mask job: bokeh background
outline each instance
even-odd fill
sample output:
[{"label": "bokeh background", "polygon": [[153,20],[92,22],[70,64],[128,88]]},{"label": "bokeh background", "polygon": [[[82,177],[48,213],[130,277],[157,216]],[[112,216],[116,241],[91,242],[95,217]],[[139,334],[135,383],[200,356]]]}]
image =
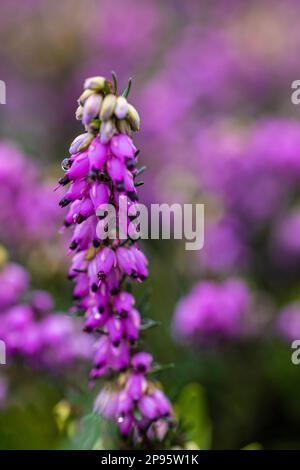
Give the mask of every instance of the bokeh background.
[{"label": "bokeh background", "polygon": [[144,340],[160,364],[175,364],[159,376],[174,403],[190,447],[212,449],[262,448],[267,449],[300,448],[300,367],[291,363],[291,342],[300,337],[300,109],[291,103],[291,83],[300,77],[300,3],[295,0],[217,0],[114,0],[54,1],[46,0],[2,0],[0,19],[0,77],[7,85],[7,105],[1,105],[0,134],[0,336],[8,345],[7,365],[0,366],[0,449],[68,449],[117,448],[121,446],[113,428],[91,413],[95,391],[88,391],[88,361],[91,345],[75,319],[66,315],[72,303],[71,286],[67,280],[66,234],[58,234],[64,212],[56,206],[59,196],[51,190],[61,173],[60,162],[66,157],[70,141],[82,130],[73,116],[84,78],[91,75],[109,75],[114,69],[123,88],[130,76],[134,78],[131,100],[142,117],[142,129],[135,139],[147,168],[140,198],[146,202],[205,203],[205,247],[200,252],[187,252],[182,241],[147,241],[144,246],[151,264],[151,278],[135,290],[146,317],[161,321],[161,326],[148,332]]}]

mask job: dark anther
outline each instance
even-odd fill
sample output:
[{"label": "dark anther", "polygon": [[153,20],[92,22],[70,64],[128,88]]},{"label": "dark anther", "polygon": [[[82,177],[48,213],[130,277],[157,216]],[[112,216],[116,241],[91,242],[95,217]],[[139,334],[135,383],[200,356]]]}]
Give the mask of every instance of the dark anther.
[{"label": "dark anther", "polygon": [[80,224],[87,219],[86,218],[86,217],[80,214],[79,213],[75,219],[75,222],[78,224]]},{"label": "dark anther", "polygon": [[94,169],[93,169],[89,172],[88,177],[91,181],[93,181],[97,180],[99,173],[99,171]]},{"label": "dark anther", "polygon": [[73,240],[70,245],[69,247],[71,250],[75,250],[78,246],[78,242],[75,240]]},{"label": "dark anther", "polygon": [[68,176],[66,174],[65,176],[59,179],[59,184],[63,186],[69,183],[69,181],[70,181]]},{"label": "dark anther", "polygon": [[138,200],[138,198],[137,194],[133,191],[130,191],[127,193],[129,198],[134,202]]},{"label": "dark anther", "polygon": [[105,219],[107,217],[108,213],[108,211],[105,211],[104,214],[98,215],[98,219],[101,220]]},{"label": "dark anther", "polygon": [[133,170],[135,167],[135,162],[132,158],[128,158],[130,159],[127,159],[126,164],[127,169],[129,170]]},{"label": "dark anther", "polygon": [[94,330],[90,327],[86,326],[83,328],[83,332],[88,333],[90,333]]},{"label": "dark anther", "polygon": [[124,183],[122,180],[121,182],[117,182],[116,185],[117,192],[118,191],[123,191],[124,189]]},{"label": "dark anther", "polygon": [[98,280],[104,281],[106,277],[105,273],[100,271],[99,273],[98,271],[97,277],[100,279]]},{"label": "dark anther", "polygon": [[64,198],[60,200],[59,205],[59,206],[63,208],[64,207],[65,207],[70,204],[71,201],[66,198]]}]

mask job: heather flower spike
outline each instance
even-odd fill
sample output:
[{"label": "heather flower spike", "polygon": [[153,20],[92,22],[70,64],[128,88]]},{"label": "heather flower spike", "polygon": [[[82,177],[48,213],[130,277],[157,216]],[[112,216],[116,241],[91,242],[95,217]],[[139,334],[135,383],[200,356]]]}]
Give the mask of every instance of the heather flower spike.
[{"label": "heather flower spike", "polygon": [[117,77],[113,72],[113,84],[101,76],[88,78],[84,85],[84,91],[78,100],[80,111],[75,112],[77,119],[81,119],[86,132],[74,139],[70,149],[70,156],[62,162],[65,175],[59,182],[61,186],[69,184],[69,188],[60,202],[61,207],[69,206],[64,226],[73,226],[73,236],[70,243],[70,252],[74,257],[68,276],[75,284],[73,293],[74,301],[73,311],[84,311],[84,331],[95,334],[96,339],[94,361],[90,376],[92,385],[100,376],[106,381],[95,402],[95,411],[116,422],[122,435],[127,436],[134,445],[162,441],[174,423],[172,407],[165,395],[149,377],[155,368],[151,354],[139,350],[139,333],[144,329],[140,314],[136,308],[134,296],[124,289],[125,278],[141,283],[148,275],[148,261],[135,240],[111,239],[102,240],[97,237],[97,225],[103,218],[97,212],[98,206],[108,202],[118,208],[119,200],[127,195],[129,207],[139,198],[134,178],[143,172],[145,168],[137,169],[139,151],[132,142],[132,133],[140,128],[140,119],[137,111],[127,100],[131,85],[131,79],[121,97],[117,95],[118,90]]}]

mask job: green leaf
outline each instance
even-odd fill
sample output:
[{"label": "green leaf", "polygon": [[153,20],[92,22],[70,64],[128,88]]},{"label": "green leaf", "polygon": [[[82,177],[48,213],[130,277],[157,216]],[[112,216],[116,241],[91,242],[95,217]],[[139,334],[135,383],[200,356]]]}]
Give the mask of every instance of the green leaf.
[{"label": "green leaf", "polygon": [[252,442],[254,443],[251,443],[242,448],[241,450],[263,450],[263,448],[261,444],[257,442]]},{"label": "green leaf", "polygon": [[86,314],[85,313],[83,310],[79,310],[75,312],[71,312],[68,314],[72,317],[82,317]]},{"label": "green leaf", "polygon": [[140,329],[141,331],[145,331],[155,327],[161,325],[161,323],[160,321],[156,321],[151,319],[143,319],[142,322]]},{"label": "green leaf", "polygon": [[207,405],[204,388],[200,384],[194,383],[190,383],[184,387],[175,405],[175,409],[185,429],[185,433],[187,440],[196,443],[201,450],[205,450],[210,448],[212,431],[211,424],[207,411]]},{"label": "green leaf", "polygon": [[172,369],[176,366],[175,365],[174,363],[169,363],[167,364],[154,364],[152,367],[151,372],[150,370],[149,375],[159,373],[166,370],[171,369]]},{"label": "green leaf", "polygon": [[[134,178],[136,178],[145,172],[146,168],[146,166],[143,166],[139,169],[138,169],[134,176]],[[139,151],[139,149],[135,154],[135,156],[137,156]]]},{"label": "green leaf", "polygon": [[135,187],[139,187],[143,185],[144,185],[144,181],[138,181],[134,183]]},{"label": "green leaf", "polygon": [[116,73],[113,70],[111,73],[112,75],[114,87],[114,94],[117,95],[118,91],[118,82]]},{"label": "green leaf", "polygon": [[129,78],[127,86],[123,92],[122,95],[123,97],[127,98],[129,94],[131,88],[132,82],[132,78]]},{"label": "green leaf", "polygon": [[75,445],[75,449],[82,450],[89,450],[93,449],[96,443],[101,435],[102,427],[102,420],[100,416],[96,414],[88,414],[81,419],[79,431],[76,438]]},{"label": "green leaf", "polygon": [[146,288],[144,293],[143,293],[142,297],[139,301],[137,305],[137,309],[143,317],[146,314],[149,309],[149,303],[151,295],[151,290],[148,286],[148,288]]}]

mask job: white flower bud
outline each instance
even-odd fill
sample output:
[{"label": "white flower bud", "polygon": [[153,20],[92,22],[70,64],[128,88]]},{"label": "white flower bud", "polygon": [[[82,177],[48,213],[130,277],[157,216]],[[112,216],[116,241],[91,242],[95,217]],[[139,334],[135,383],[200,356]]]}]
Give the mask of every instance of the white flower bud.
[{"label": "white flower bud", "polygon": [[89,133],[85,133],[76,137],[71,144],[69,151],[71,155],[79,152],[88,148],[90,144],[94,138],[94,135]]},{"label": "white flower bud", "polygon": [[79,105],[76,111],[75,116],[77,120],[81,120],[83,115],[83,107],[80,105]]},{"label": "white flower bud", "polygon": [[114,134],[115,130],[115,126],[112,120],[107,120],[109,121],[104,121],[101,123],[100,132],[100,141],[104,144],[106,144],[111,139]]},{"label": "white flower bud", "polygon": [[128,110],[128,103],[125,97],[121,96],[120,95],[117,99],[117,100],[114,113],[115,115],[118,119],[123,119],[126,117]]},{"label": "white flower bud", "polygon": [[124,119],[120,120],[117,120],[116,124],[118,129],[120,133],[125,134],[126,134],[131,137],[133,133],[129,123]]},{"label": "white flower bud", "polygon": [[94,94],[94,91],[89,89],[86,89],[80,96],[78,100],[78,104],[83,106],[88,97]]},{"label": "white flower bud", "polygon": [[94,119],[87,125],[85,127],[87,131],[87,132],[94,133],[98,133],[100,126],[100,120],[98,119]]},{"label": "white flower bud", "polygon": [[128,104],[128,107],[127,120],[130,124],[131,127],[133,131],[138,131],[140,128],[140,118],[138,113],[136,109],[130,104]]},{"label": "white flower bud", "polygon": [[111,94],[109,94],[104,98],[103,102],[99,116],[101,121],[105,121],[111,118],[114,112],[114,111],[116,104],[117,99],[115,95]]},{"label": "white flower bud", "polygon": [[91,77],[86,79],[84,83],[84,89],[88,89],[96,91],[100,91],[105,90],[108,86],[107,79],[106,81],[105,77],[99,76],[94,76],[96,77]]},{"label": "white flower bud", "polygon": [[99,114],[101,106],[103,100],[102,95],[95,93],[88,97],[84,105],[83,117],[82,122],[83,120],[83,124],[87,125]]}]

